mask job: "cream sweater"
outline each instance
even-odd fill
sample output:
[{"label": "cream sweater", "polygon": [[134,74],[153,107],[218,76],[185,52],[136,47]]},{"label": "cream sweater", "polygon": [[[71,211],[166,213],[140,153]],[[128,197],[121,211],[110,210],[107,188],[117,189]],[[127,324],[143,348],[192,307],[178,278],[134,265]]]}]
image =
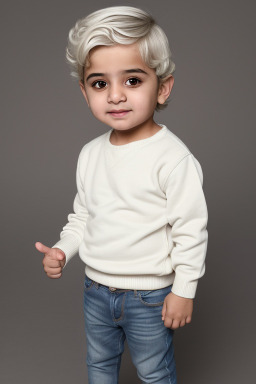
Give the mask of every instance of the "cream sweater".
[{"label": "cream sweater", "polygon": [[173,283],[172,291],[177,295],[189,298],[195,297],[198,280],[205,272],[205,259],[207,247],[208,233],[206,228],[208,216],[206,202],[202,188],[203,176],[200,164],[183,142],[164,125],[158,124],[163,128],[151,137],[118,146],[111,144],[109,139],[112,129],[89,142],[82,148],[79,156],[76,175],[77,193],[74,202],[74,213],[68,214],[68,221],[60,235],[60,240],[53,246],[61,249],[66,255],[66,264],[78,252],[85,265],[85,272],[91,279],[108,286],[127,289],[150,290],[162,288]]}]

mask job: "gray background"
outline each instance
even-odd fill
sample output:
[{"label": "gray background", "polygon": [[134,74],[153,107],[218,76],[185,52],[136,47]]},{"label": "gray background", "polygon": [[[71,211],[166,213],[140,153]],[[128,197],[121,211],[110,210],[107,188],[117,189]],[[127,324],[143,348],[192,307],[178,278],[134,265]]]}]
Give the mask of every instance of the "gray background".
[{"label": "gray background", "polygon": [[[115,5],[131,5],[140,7],[151,12],[168,36],[176,65],[175,82],[169,107],[155,115],[156,122],[165,124],[184,141],[201,163],[204,174],[204,189],[209,211],[209,241],[205,275],[199,282],[192,323],[176,331],[175,342],[179,384],[253,383],[255,378],[255,198],[255,68],[255,18],[256,6],[254,1],[197,0],[193,1],[129,1],[125,2],[93,0],[93,2],[60,0],[50,1],[23,0],[6,2],[1,11],[1,261],[1,290],[0,381],[4,384],[28,384],[87,383],[85,356],[86,350],[82,308],[84,265],[78,256],[71,260],[61,279],[55,280],[47,278],[42,268],[42,256],[33,246],[37,240],[51,247],[59,238],[59,233],[66,222],[76,193],[75,172],[78,153],[85,143],[102,134],[110,128],[96,121],[89,111],[76,82],[71,79],[65,59],[65,49],[68,31],[78,19],[100,8]],[[120,384],[139,383],[126,345],[121,367]]]}]

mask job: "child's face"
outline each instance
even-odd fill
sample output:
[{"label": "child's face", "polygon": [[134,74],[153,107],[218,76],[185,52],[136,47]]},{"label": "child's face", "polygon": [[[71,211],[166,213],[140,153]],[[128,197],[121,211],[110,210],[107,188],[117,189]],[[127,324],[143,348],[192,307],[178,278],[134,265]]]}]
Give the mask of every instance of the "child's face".
[{"label": "child's face", "polygon": [[115,129],[123,131],[134,128],[143,128],[152,126],[154,112],[157,102],[163,103],[170,93],[174,78],[170,76],[167,89],[163,86],[159,87],[155,70],[148,67],[141,58],[137,44],[128,45],[102,46],[94,48],[90,53],[90,67],[85,69],[84,78],[84,84],[80,83],[81,90],[93,114],[97,119]]}]

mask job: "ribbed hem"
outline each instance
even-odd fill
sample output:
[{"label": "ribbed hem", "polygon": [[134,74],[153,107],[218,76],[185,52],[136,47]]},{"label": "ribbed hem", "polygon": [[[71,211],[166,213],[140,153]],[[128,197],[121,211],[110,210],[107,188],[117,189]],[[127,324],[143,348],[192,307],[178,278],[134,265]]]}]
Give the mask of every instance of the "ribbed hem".
[{"label": "ribbed hem", "polygon": [[72,235],[67,235],[64,237],[54,245],[53,244],[52,248],[58,248],[62,250],[65,254],[66,256],[66,260],[65,264],[63,268],[64,269],[67,264],[73,256],[75,256],[78,252],[81,241],[79,239]]},{"label": "ribbed hem", "polygon": [[86,275],[91,279],[101,284],[111,287],[123,289],[151,290],[164,288],[168,286],[173,284],[175,274],[164,275],[166,276],[144,275],[118,275],[106,274],[90,267],[86,264],[85,271]]}]

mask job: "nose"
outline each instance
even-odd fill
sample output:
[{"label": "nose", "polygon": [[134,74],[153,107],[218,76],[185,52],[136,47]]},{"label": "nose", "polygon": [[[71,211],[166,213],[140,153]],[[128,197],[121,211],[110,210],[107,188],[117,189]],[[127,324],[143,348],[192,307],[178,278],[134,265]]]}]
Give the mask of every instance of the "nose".
[{"label": "nose", "polygon": [[117,104],[120,102],[122,102],[126,101],[126,99],[125,90],[123,86],[119,84],[111,84],[108,89],[108,103],[112,103]]}]

